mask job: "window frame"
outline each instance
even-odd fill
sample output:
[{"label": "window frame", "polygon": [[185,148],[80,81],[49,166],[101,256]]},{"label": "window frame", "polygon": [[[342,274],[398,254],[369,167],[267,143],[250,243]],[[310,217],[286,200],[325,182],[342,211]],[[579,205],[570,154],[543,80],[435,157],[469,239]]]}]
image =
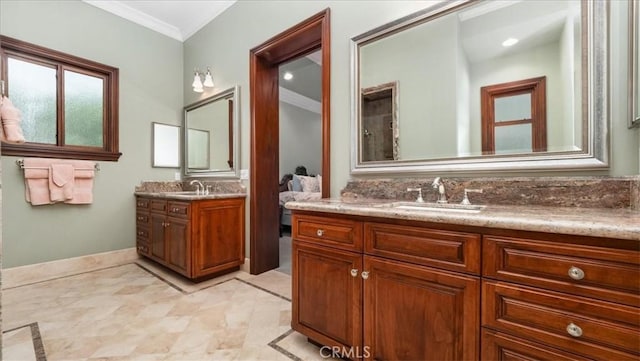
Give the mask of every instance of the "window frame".
[{"label": "window frame", "polygon": [[[481,87],[481,101],[482,155],[489,155],[495,154],[495,128],[498,126],[506,126],[522,124],[532,124],[532,152],[547,152],[546,105],[546,76],[539,77],[504,83],[497,84]],[[503,121],[498,124],[495,121],[495,99],[502,97],[512,96],[523,94],[531,94],[531,119]]]},{"label": "window frame", "polygon": [[[1,76],[5,83],[5,95],[10,96],[11,85],[7,78],[7,56],[47,66],[55,66],[57,75],[56,89],[57,97],[56,125],[57,131],[56,144],[32,143],[28,142],[19,144],[3,142],[1,149],[2,155],[54,158],[79,159],[107,161],[117,161],[122,154],[119,150],[119,69],[114,67],[47,48],[12,38],[0,35],[0,58]],[[66,70],[102,78],[104,95],[103,108],[103,143],[102,147],[71,145],[64,144],[65,135],[64,120],[64,86],[63,77],[59,75]]]}]

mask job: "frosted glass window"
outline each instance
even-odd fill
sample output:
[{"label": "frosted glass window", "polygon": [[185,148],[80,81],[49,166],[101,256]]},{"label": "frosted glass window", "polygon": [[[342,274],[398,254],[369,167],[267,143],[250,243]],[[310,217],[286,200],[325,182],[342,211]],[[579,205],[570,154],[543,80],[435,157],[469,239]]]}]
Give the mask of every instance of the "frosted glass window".
[{"label": "frosted glass window", "polygon": [[531,96],[530,92],[525,94],[496,98],[494,102],[495,122],[499,122],[516,120],[531,119]]},{"label": "frosted glass window", "polygon": [[56,69],[10,57],[7,57],[7,77],[10,94],[10,99],[16,107],[20,110],[22,122],[21,124],[24,135],[27,142],[56,144]]},{"label": "frosted glass window", "polygon": [[103,79],[71,71],[64,70],[64,88],[65,96],[64,100],[65,112],[65,144],[72,145],[101,147],[103,144]]},{"label": "frosted glass window", "polygon": [[532,152],[532,126],[531,122],[526,124],[520,124],[495,127],[495,154],[528,153]]}]

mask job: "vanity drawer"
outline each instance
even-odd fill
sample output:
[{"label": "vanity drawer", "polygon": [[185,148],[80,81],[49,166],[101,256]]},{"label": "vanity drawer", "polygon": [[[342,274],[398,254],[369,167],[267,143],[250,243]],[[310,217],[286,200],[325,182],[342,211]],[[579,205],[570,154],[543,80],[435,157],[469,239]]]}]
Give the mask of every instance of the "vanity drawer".
[{"label": "vanity drawer", "polygon": [[318,244],[322,244],[342,249],[356,251],[362,251],[362,223],[357,221],[328,217],[297,215],[294,214],[292,219],[292,238],[298,240],[312,242]]},{"label": "vanity drawer", "polygon": [[616,360],[637,359],[640,354],[640,314],[637,308],[593,299],[498,282],[483,281],[482,297],[483,301],[482,325],[493,329],[510,333],[526,339],[536,341],[579,354],[606,360]]},{"label": "vanity drawer", "polygon": [[167,209],[167,202],[166,200],[162,200],[152,199],[150,203],[150,210],[153,212],[162,213],[166,213]]},{"label": "vanity drawer", "polygon": [[168,201],[168,207],[167,209],[169,216],[180,218],[188,218],[189,215],[190,207],[189,203]]},{"label": "vanity drawer", "polygon": [[150,199],[145,198],[137,197],[136,202],[136,206],[138,210],[148,210],[150,206]]},{"label": "vanity drawer", "polygon": [[549,347],[526,340],[515,337],[511,335],[483,328],[481,337],[482,341],[481,347],[482,353],[481,360],[518,361],[591,361],[591,359]]},{"label": "vanity drawer", "polygon": [[150,218],[148,213],[142,213],[138,212],[136,215],[136,223],[139,225],[148,225],[149,223]]},{"label": "vanity drawer", "polygon": [[439,230],[420,227],[392,225],[379,223],[372,223],[366,222],[364,226],[364,245],[365,253],[372,255],[457,271],[480,274],[481,270],[480,262],[481,252],[481,234]]},{"label": "vanity drawer", "polygon": [[137,251],[140,254],[148,255],[149,253],[149,246],[148,242],[145,242],[137,241],[136,245]]},{"label": "vanity drawer", "polygon": [[638,307],[640,303],[640,251],[606,248],[529,239],[505,238],[486,235],[483,239],[483,276],[498,279],[511,281],[575,294],[588,296]]},{"label": "vanity drawer", "polygon": [[137,226],[136,231],[136,238],[139,240],[143,240],[148,241],[149,237],[149,229],[145,227],[143,227]]}]

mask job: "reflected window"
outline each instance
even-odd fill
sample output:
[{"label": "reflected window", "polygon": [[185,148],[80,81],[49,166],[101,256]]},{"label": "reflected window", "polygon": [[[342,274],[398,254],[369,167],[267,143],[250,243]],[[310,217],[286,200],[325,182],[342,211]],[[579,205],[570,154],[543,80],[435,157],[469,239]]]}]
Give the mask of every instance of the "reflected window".
[{"label": "reflected window", "polygon": [[505,154],[543,152],[547,150],[545,77],[529,79],[481,87],[482,131],[482,148],[483,154]]},{"label": "reflected window", "polygon": [[89,159],[96,160],[117,160],[121,154],[118,151],[118,69],[11,38],[0,36],[2,65],[1,73],[5,75],[7,95],[21,112],[22,127],[26,142],[21,144],[2,143],[2,155]]}]

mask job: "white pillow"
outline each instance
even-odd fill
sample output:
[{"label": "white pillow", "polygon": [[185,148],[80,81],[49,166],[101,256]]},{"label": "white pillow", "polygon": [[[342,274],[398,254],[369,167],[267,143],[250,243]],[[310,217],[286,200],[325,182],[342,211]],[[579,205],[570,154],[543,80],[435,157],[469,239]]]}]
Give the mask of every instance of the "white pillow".
[{"label": "white pillow", "polygon": [[302,176],[298,176],[300,179],[301,184],[303,193],[304,192],[320,192],[319,188],[318,181],[316,177]]}]

